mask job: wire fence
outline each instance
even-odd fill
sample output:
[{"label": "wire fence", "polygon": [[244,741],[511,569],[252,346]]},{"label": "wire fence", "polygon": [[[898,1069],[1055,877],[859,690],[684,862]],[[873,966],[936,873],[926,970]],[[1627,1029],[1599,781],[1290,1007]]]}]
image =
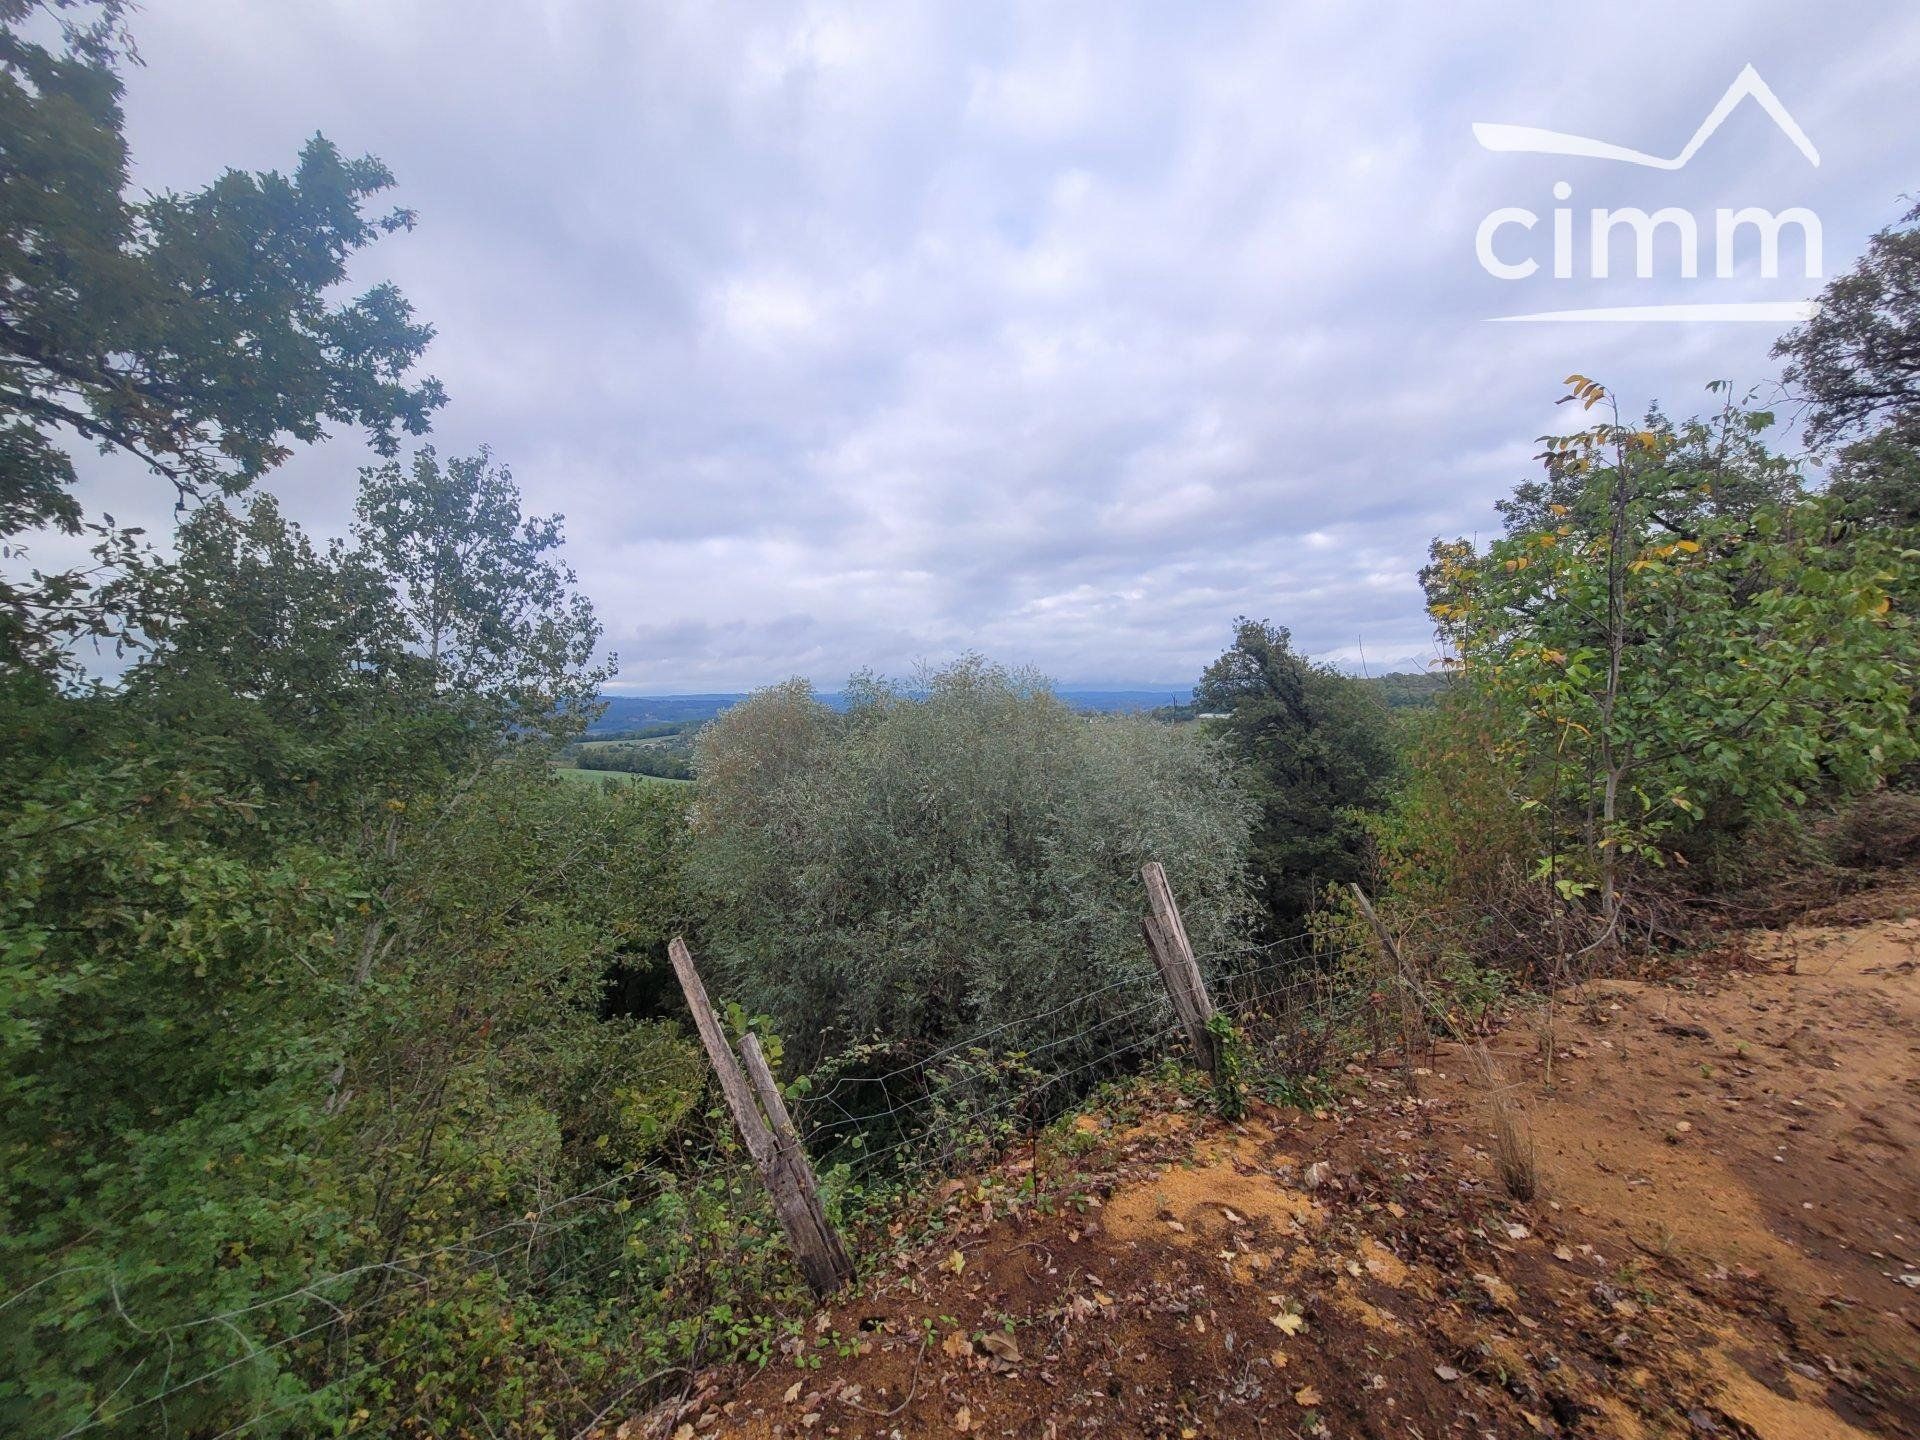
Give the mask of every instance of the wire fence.
[{"label": "wire fence", "polygon": [[[207,1387],[226,1387],[233,1411],[216,1431],[202,1421],[191,1433],[223,1440],[243,1434],[292,1434],[330,1410],[347,1410],[381,1381],[397,1385],[445,1339],[434,1327],[394,1351],[354,1343],[488,1270],[589,1295],[635,1256],[617,1218],[642,1200],[670,1195],[696,1175],[739,1200],[730,1219],[741,1233],[771,1234],[766,1205],[748,1181],[745,1159],[722,1132],[691,1165],[654,1160],[616,1172],[572,1193],[539,1201],[457,1239],[335,1269],[264,1297],[166,1325],[136,1326],[110,1277],[106,1299],[145,1339],[148,1355],[101,1394],[84,1419],[56,1432],[64,1440],[83,1435],[172,1433],[176,1402]],[[1034,1014],[1002,1020],[867,1071],[835,1070],[826,1083],[795,1097],[798,1147],[824,1176],[828,1202],[840,1222],[859,1221],[861,1199],[974,1160],[1057,1119],[1102,1084],[1191,1050],[1192,1034],[1161,976],[1145,971],[1091,986]],[[1381,1048],[1388,1011],[1375,948],[1304,932],[1202,956],[1216,1012],[1227,1017],[1256,1059],[1256,1074],[1283,1086],[1314,1072],[1359,1041]],[[184,1342],[203,1330],[233,1336],[238,1351],[177,1377],[173,1358]],[[621,1378],[625,1396],[700,1362],[706,1336],[695,1330],[655,1373]],[[0,1301],[0,1324],[17,1305],[24,1324],[77,1323],[31,1303],[55,1274]],[[584,1266],[544,1261],[593,1224],[612,1217],[613,1231],[579,1250]],[[602,1392],[579,1399],[583,1433],[617,1402]],[[98,1293],[69,1300],[74,1307],[102,1304]],[[671,1062],[639,1080],[664,1078],[677,1069]],[[293,1376],[291,1395],[274,1391],[282,1376]],[[217,1402],[194,1408],[200,1418],[220,1410]]]}]

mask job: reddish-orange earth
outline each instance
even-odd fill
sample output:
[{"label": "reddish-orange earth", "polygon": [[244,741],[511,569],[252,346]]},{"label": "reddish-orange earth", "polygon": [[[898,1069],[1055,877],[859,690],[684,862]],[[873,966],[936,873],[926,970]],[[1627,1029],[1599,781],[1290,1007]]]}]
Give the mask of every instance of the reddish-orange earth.
[{"label": "reddish-orange earth", "polygon": [[1490,1041],[1510,1109],[1531,1134],[1541,1188],[1531,1204],[1512,1200],[1496,1178],[1490,1089],[1460,1049],[1441,1044],[1409,1097],[1397,1066],[1350,1065],[1336,1097],[1314,1112],[1268,1107],[1228,1126],[1170,1088],[1142,1087],[1125,1106],[1082,1118],[1069,1139],[985,1175],[947,1185],[902,1233],[902,1251],[821,1312],[773,1365],[704,1372],[670,1403],[618,1426],[620,1440],[665,1437],[1208,1436],[1740,1436],[1774,1440],[1920,1435],[1920,888],[1886,889],[1785,931],[1760,933],[1656,982],[1603,981],[1511,1017]]}]

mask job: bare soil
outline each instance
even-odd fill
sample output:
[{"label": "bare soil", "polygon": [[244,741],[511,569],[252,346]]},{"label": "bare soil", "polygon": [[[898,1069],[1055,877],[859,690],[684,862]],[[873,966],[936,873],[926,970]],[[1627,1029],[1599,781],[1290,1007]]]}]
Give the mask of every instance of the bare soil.
[{"label": "bare soil", "polygon": [[1458,1047],[1439,1045],[1407,1094],[1398,1065],[1350,1064],[1338,1096],[1314,1112],[1262,1106],[1241,1125],[1224,1125],[1174,1087],[1145,1085],[1123,1106],[1080,1118],[1075,1136],[944,1188],[896,1231],[897,1250],[764,1370],[720,1369],[695,1377],[677,1400],[610,1432],[635,1437],[1146,1436],[1734,1436],[1778,1440],[1920,1434],[1920,886],[1907,881],[1782,931],[1754,933],[1654,981],[1607,980],[1507,1017],[1490,1046],[1536,1158],[1541,1188],[1531,1204],[1512,1201],[1494,1176],[1492,1094]]}]

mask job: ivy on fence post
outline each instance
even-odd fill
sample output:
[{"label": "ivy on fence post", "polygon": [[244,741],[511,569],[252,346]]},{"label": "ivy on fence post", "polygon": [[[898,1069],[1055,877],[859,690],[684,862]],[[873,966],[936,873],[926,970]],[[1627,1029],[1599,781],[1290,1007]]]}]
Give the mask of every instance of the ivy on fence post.
[{"label": "ivy on fence post", "polygon": [[1240,1077],[1242,1050],[1239,1034],[1229,1018],[1216,1010],[1208,993],[1163,866],[1151,860],[1141,869],[1152,911],[1142,922],[1146,942],[1199,1064],[1209,1073],[1214,1085],[1217,1105],[1223,1117],[1233,1121],[1245,1114],[1244,1086]]}]

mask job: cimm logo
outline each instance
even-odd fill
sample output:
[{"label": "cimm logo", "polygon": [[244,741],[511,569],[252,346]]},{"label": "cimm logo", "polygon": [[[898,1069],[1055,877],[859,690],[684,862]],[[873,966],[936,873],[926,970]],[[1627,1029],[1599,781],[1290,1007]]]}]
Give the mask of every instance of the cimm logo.
[{"label": "cimm logo", "polygon": [[[1716,207],[1709,216],[1680,206],[1591,208],[1579,227],[1573,207],[1562,204],[1551,209],[1550,250],[1545,257],[1553,280],[1612,280],[1615,232],[1629,231],[1635,279],[1702,279],[1703,245],[1710,237],[1713,280],[1736,280],[1736,251],[1749,231],[1758,250],[1758,279],[1780,280],[1783,231],[1793,228],[1804,281],[1822,279],[1822,228],[1813,210],[1795,205],[1777,212],[1757,206]],[[1677,155],[1659,156],[1607,141],[1528,126],[1474,123],[1475,137],[1487,151],[1590,159],[1670,172],[1683,170],[1738,106],[1752,99],[1811,167],[1820,166],[1819,150],[1751,64],[1745,66]],[[1505,322],[1750,320],[1793,323],[1813,313],[1813,301],[1789,300],[1701,302],[1537,311],[1489,318]],[[1474,251],[1483,270],[1499,280],[1520,282],[1542,271],[1539,213],[1510,205],[1490,211],[1477,228]],[[1572,200],[1573,184],[1562,178],[1551,187],[1555,201]]]}]

